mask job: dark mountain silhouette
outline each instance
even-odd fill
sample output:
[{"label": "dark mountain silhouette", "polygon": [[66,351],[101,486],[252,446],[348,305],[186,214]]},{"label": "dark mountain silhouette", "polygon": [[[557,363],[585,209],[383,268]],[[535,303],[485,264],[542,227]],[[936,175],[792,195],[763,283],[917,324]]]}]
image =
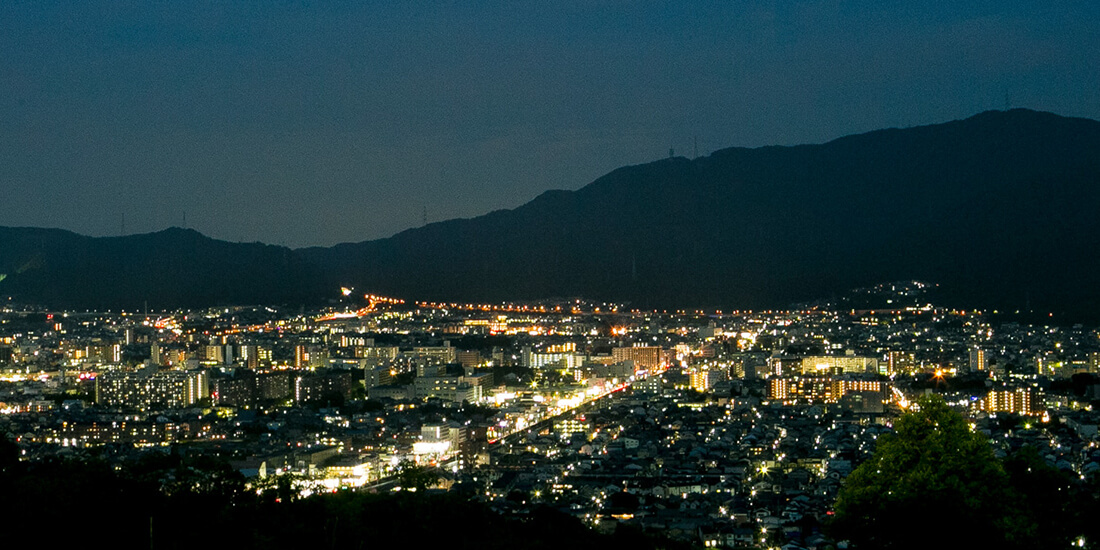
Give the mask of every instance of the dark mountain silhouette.
[{"label": "dark mountain silhouette", "polygon": [[917,279],[939,283],[939,298],[956,307],[1046,310],[1097,317],[1100,297],[1100,122],[1019,109],[983,113],[965,120],[915,128],[874,131],[818,145],[725,149],[699,159],[674,158],[618,169],[576,191],[548,191],[520,208],[432,224],[375,241],[295,250],[272,246],[218,242],[181,229],[128,237],[94,239],[54,230],[0,229],[0,294],[67,307],[165,307],[233,303],[317,301],[348,285],[373,292],[427,300],[495,301],[580,295],[647,308],[715,307],[749,309],[776,308],[886,281]]},{"label": "dark mountain silhouette", "polygon": [[91,238],[60,230],[29,228],[0,228],[0,272],[8,276],[0,282],[0,295],[10,295],[22,301],[67,308],[116,309],[165,308],[235,304],[277,303],[317,301],[323,294],[316,266],[304,264],[301,256],[288,248],[252,243],[233,243],[211,239],[193,230],[173,228],[155,233],[120,237]]}]

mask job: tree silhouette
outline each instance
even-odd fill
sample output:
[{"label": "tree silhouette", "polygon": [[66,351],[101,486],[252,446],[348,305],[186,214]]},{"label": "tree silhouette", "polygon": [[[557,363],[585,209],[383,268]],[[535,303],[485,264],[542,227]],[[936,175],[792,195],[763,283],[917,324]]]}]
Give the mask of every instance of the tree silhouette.
[{"label": "tree silhouette", "polygon": [[830,526],[837,539],[849,539],[860,548],[900,549],[917,548],[973,548],[977,547],[1030,548],[1034,537],[1034,525],[1022,515],[1009,485],[1009,477],[994,456],[990,444],[982,434],[972,431],[967,421],[939,396],[927,396],[918,401],[918,410],[905,414],[897,421],[895,433],[881,436],[874,455],[847,478],[837,498],[834,518]]},{"label": "tree silhouette", "polygon": [[438,471],[433,468],[423,466],[419,466],[409,461],[404,461],[399,465],[400,469],[399,480],[402,488],[422,491],[428,487],[436,483],[440,477]]},{"label": "tree silhouette", "polygon": [[1005,459],[1003,463],[1013,488],[1020,497],[1021,506],[1036,525],[1035,548],[1063,549],[1072,547],[1073,543],[1089,524],[1096,523],[1089,518],[1094,517],[1085,512],[1087,500],[1080,498],[1094,492],[1086,488],[1083,495],[1070,475],[1047,464],[1036,447],[1026,445]]}]

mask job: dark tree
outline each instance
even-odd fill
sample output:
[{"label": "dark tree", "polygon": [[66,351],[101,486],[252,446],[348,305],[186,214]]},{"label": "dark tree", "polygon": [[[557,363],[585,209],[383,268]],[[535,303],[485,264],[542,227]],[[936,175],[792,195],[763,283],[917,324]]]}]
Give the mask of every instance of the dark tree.
[{"label": "dark tree", "polygon": [[433,468],[416,465],[410,462],[405,462],[401,464],[401,471],[399,475],[399,481],[402,488],[421,491],[434,484],[438,481],[440,477],[437,470]]},{"label": "dark tree", "polygon": [[1008,476],[993,454],[990,444],[982,434],[972,431],[967,421],[947,405],[940,396],[923,397],[917,404],[920,410],[905,414],[897,421],[895,433],[880,437],[874,456],[858,468],[847,478],[836,500],[835,517],[830,526],[836,538],[850,540],[860,548],[893,549],[926,548],[1032,548],[1035,527],[1016,507]]},{"label": "dark tree", "polygon": [[1010,478],[1013,489],[1022,497],[1019,501],[1036,525],[1035,548],[1046,549],[1060,549],[1069,548],[1083,530],[1083,524],[1094,523],[1090,521],[1082,522],[1079,512],[1082,507],[1077,504],[1077,490],[1069,474],[1049,466],[1035,447],[1029,445],[1023,447],[1004,460],[1004,467]]}]

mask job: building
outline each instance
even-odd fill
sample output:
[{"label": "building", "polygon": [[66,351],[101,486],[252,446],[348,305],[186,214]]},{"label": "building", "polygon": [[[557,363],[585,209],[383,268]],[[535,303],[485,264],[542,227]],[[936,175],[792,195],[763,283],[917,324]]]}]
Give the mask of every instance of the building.
[{"label": "building", "polygon": [[158,371],[148,368],[132,372],[114,372],[101,375],[96,378],[95,390],[97,403],[108,406],[121,407],[134,407],[143,410],[153,408],[181,408],[190,406],[210,396],[208,377],[204,371]]},{"label": "building", "polygon": [[633,361],[636,366],[639,370],[645,370],[652,372],[661,366],[661,348],[654,346],[635,346],[633,347],[621,347],[612,349],[612,354],[613,362]]},{"label": "building", "polygon": [[555,368],[563,370],[574,370],[583,363],[583,356],[576,353],[574,344],[570,343],[556,346],[549,346],[536,352],[530,347],[524,347],[521,356],[521,364],[526,367],[535,369],[546,368]]},{"label": "building", "polygon": [[636,365],[631,361],[624,361],[609,364],[597,363],[588,363],[577,369],[574,373],[575,380],[579,381],[588,378],[614,379],[620,381],[625,381],[634,375],[636,371]]},{"label": "building", "polygon": [[458,351],[456,354],[456,361],[462,365],[464,369],[470,369],[478,367],[482,361],[481,354],[476,350],[472,350],[470,351]]},{"label": "building", "polygon": [[446,403],[460,404],[464,402],[476,403],[482,399],[482,386],[469,383],[463,376],[431,376],[427,377],[417,377],[414,381],[414,398],[419,399],[437,398]]},{"label": "building", "polygon": [[291,395],[291,378],[289,373],[278,372],[272,373],[255,373],[254,371],[238,369],[235,376],[231,377],[219,378],[214,381],[214,402],[219,405],[243,407],[251,407],[267,401],[282,401],[288,399]]},{"label": "building", "polygon": [[367,389],[390,384],[393,378],[393,372],[388,366],[382,365],[374,365],[370,363],[368,359],[361,359],[361,364],[364,364],[364,386]]},{"label": "building", "polygon": [[306,374],[297,376],[294,380],[294,399],[296,404],[317,403],[340,403],[351,397],[353,389],[356,383],[350,372],[333,372],[324,374]]},{"label": "building", "polygon": [[387,385],[376,386],[368,389],[368,397],[373,400],[388,399],[399,401],[407,400],[412,398],[411,394],[413,389],[412,385],[405,386],[389,384]]},{"label": "building", "polygon": [[444,364],[456,363],[456,358],[457,350],[449,345],[448,341],[445,346],[418,347],[414,347],[410,353],[411,356],[425,358],[435,363]]},{"label": "building", "polygon": [[823,377],[812,377],[808,378],[794,377],[784,377],[769,379],[768,399],[791,403],[818,403],[828,401],[831,390],[830,379]]},{"label": "building", "polygon": [[294,352],[294,367],[297,369],[303,369],[308,367],[309,363],[309,350],[307,346],[303,345],[296,345]]},{"label": "building", "polygon": [[399,353],[399,348],[395,346],[384,346],[380,347],[370,346],[357,346],[355,349],[355,358],[372,360],[377,364],[387,361],[396,359]]},{"label": "building", "polygon": [[877,373],[879,369],[878,360],[874,358],[862,357],[850,355],[842,356],[810,356],[802,358],[801,375],[827,375],[869,373]]},{"label": "building", "polygon": [[456,424],[426,424],[421,427],[421,434],[419,440],[413,444],[413,452],[417,457],[428,456],[440,457],[457,452],[463,447],[466,440],[467,433],[462,427]]},{"label": "building", "polygon": [[981,410],[990,413],[1004,412],[1025,415],[1033,415],[1041,412],[1038,401],[1030,388],[1020,388],[1013,390],[991,390],[985,397],[978,401],[977,407]]},{"label": "building", "polygon": [[294,353],[294,367],[297,369],[312,369],[325,368],[330,366],[330,357],[328,349],[318,346],[296,345]]},{"label": "building", "polygon": [[693,389],[699,392],[706,392],[717,383],[728,379],[728,370],[721,368],[710,368],[705,367],[693,370],[690,374],[690,383]]},{"label": "building", "polygon": [[989,370],[988,368],[986,354],[985,350],[978,347],[972,347],[969,352],[969,364],[970,372],[984,372]]},{"label": "building", "polygon": [[204,356],[203,358],[206,363],[217,365],[228,365],[234,362],[233,346],[229,344],[212,344],[204,346]]},{"label": "building", "polygon": [[65,421],[56,431],[55,442],[64,446],[87,447],[113,443],[131,444],[138,446],[167,445],[178,441],[180,430],[178,424],[166,422],[148,422],[122,421],[79,423]]},{"label": "building", "polygon": [[886,382],[874,380],[840,379],[829,377],[785,377],[769,379],[768,399],[796,403],[838,403],[848,394],[857,393],[862,394],[861,400],[884,402],[886,398],[888,387]]},{"label": "building", "polygon": [[268,347],[250,344],[239,346],[240,358],[248,368],[253,369],[269,366],[272,360],[272,349]]},{"label": "building", "polygon": [[902,374],[911,374],[915,372],[919,369],[919,364],[916,359],[915,353],[906,351],[890,351],[887,355],[887,375]]}]

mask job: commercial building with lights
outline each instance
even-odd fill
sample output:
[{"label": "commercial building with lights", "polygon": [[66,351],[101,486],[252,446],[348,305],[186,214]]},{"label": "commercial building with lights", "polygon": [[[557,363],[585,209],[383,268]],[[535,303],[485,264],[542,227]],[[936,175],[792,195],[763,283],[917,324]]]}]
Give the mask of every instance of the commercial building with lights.
[{"label": "commercial building with lights", "polygon": [[801,358],[801,373],[805,375],[827,375],[869,373],[877,373],[879,368],[878,360],[874,358],[849,355],[842,356],[812,356]]}]

